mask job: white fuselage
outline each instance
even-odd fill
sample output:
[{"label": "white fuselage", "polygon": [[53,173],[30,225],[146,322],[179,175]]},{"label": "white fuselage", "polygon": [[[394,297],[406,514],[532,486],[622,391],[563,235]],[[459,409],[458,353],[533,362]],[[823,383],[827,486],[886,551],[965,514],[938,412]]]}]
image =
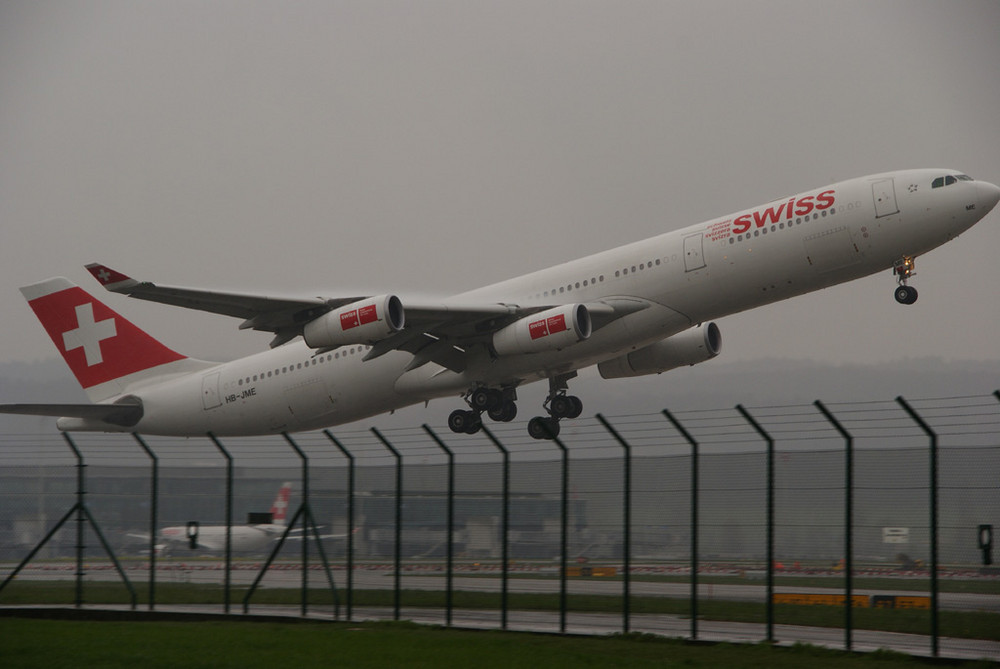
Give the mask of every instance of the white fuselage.
[{"label": "white fuselage", "polygon": [[[213,526],[203,526],[197,529],[197,548],[216,552],[225,550],[227,530],[230,529],[230,542],[231,550],[237,552],[263,552],[286,531],[286,526],[275,524],[262,524],[258,525],[235,525],[228,529],[225,525]],[[189,546],[186,526],[173,526],[161,529],[161,538],[167,546],[183,549]]]},{"label": "white fuselage", "polygon": [[[127,390],[143,399],[144,417],[131,431],[173,435],[243,435],[305,430],[349,422],[438,397],[463,394],[478,384],[512,386],[595,365],[679,333],[693,325],[889,269],[900,257],[920,255],[956,237],[983,217],[995,201],[972,180],[932,189],[931,180],[954,170],[912,170],[870,176],[831,185],[454,296],[452,303],[504,303],[525,306],[596,302],[611,297],[638,298],[653,306],[613,321],[583,341],[557,351],[494,357],[485,349],[473,354],[465,372],[457,373],[432,363],[405,372],[412,355],[398,350],[364,362],[365,346],[348,346],[320,354],[299,341],[194,374],[188,373]],[[61,419],[61,429],[89,429],[83,420]]]}]

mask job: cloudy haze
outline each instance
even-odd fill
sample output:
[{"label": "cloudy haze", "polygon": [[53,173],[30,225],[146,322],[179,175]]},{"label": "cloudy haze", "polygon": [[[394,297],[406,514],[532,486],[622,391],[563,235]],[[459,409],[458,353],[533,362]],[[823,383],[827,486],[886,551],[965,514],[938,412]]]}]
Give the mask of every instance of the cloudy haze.
[{"label": "cloudy haze", "polygon": [[[0,6],[0,276],[1,361],[30,361],[55,355],[16,288],[58,274],[97,289],[82,265],[97,260],[135,276],[165,283],[282,294],[337,295],[384,291],[447,295],[846,178],[910,167],[949,167],[1000,184],[1000,2],[515,2],[239,2],[3,2]],[[994,212],[960,239],[918,260],[914,307],[895,304],[891,272],[720,321],[729,362],[782,357],[848,364],[921,359],[998,360],[1000,212]],[[173,347],[198,358],[228,359],[264,348],[269,336],[237,332],[234,320],[109,296],[110,304]]]}]

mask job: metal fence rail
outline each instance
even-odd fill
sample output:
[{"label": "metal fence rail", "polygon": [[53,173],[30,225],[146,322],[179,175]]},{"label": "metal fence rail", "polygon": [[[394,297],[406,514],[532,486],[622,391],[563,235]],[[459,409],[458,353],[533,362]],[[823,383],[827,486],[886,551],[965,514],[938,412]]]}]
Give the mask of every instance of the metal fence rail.
[{"label": "metal fence rail", "polygon": [[[698,639],[707,579],[720,574],[739,576],[752,586],[750,600],[760,606],[764,640],[775,641],[777,578],[813,575],[828,579],[827,593],[842,599],[844,647],[853,648],[855,581],[861,574],[926,579],[930,654],[939,655],[940,577],[957,573],[973,578],[998,578],[991,564],[992,526],[1000,522],[1000,391],[993,396],[746,408],[593,418],[566,423],[560,438],[546,443],[525,439],[521,425],[499,424],[472,436],[429,428],[305,433],[278,438],[190,440],[82,433],[55,438],[0,435],[0,605],[21,582],[72,576],[74,606],[83,607],[88,586],[117,576],[137,606],[132,580],[147,580],[145,603],[153,611],[161,594],[156,581],[184,579],[209,586],[222,578],[219,604],[228,614],[235,587],[242,591],[244,613],[264,590],[289,586],[288,571],[299,574],[301,616],[312,606],[351,620],[361,591],[391,590],[393,618],[398,619],[415,590],[443,591],[444,625],[451,625],[462,592],[492,591],[501,629],[532,589],[557,595],[560,631],[565,633],[572,596],[593,590],[621,604],[621,630],[628,633],[635,597],[687,598],[691,638]],[[263,548],[242,552],[245,514],[263,511],[283,481],[292,481],[297,505],[284,530]],[[206,551],[164,543],[163,526],[195,527],[206,533],[221,525],[220,544]],[[75,518],[75,534],[63,525]]]}]

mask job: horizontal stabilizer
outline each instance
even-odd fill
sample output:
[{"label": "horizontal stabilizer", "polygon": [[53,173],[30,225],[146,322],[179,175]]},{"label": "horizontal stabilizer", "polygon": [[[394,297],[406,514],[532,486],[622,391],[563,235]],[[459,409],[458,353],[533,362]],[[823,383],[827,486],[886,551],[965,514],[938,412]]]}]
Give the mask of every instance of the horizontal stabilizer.
[{"label": "horizontal stabilizer", "polygon": [[61,417],[71,417],[105,422],[109,424],[127,427],[136,426],[143,414],[143,408],[141,403],[121,403],[119,404],[6,404],[0,405],[0,413]]}]

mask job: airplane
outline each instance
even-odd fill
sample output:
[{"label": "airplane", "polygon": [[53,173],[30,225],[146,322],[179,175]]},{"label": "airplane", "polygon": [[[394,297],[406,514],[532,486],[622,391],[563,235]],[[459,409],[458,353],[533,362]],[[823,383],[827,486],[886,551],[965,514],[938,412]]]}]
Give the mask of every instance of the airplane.
[{"label": "airplane", "polygon": [[527,422],[528,434],[537,439],[557,438],[561,420],[580,416],[583,401],[568,392],[568,383],[581,369],[594,366],[605,380],[655,374],[713,359],[721,352],[721,331],[712,320],[891,269],[896,302],[911,305],[918,297],[912,284],[916,257],[950,241],[985,217],[1000,201],[1000,188],[952,169],[914,169],[870,175],[825,186],[433,302],[403,300],[397,295],[283,298],[169,286],[138,280],[98,263],[86,267],[108,292],[244,319],[239,328],[273,332],[270,350],[222,364],[196,360],[169,349],[66,278],[55,278],[20,289],[86,393],[92,404],[0,404],[0,412],[58,416],[57,427],[65,431],[119,431],[163,435],[256,435],[309,430],[343,424],[445,396],[461,398],[468,407],[453,410],[447,420],[452,432],[473,434],[481,429],[484,418],[507,423],[517,417],[517,389],[523,384],[548,379],[549,389],[541,414]]},{"label": "airplane", "polygon": [[[230,543],[232,552],[264,552],[273,541],[279,540],[287,528],[287,517],[292,484],[286,481],[279,490],[270,510],[270,522],[264,523],[250,522],[244,525],[232,525]],[[199,549],[215,552],[225,551],[226,542],[226,525],[186,525],[165,527],[160,530],[161,542],[154,547],[157,552],[164,553],[179,548]],[[300,541],[305,537],[301,529],[293,529],[286,540]],[[318,535],[320,539],[342,539],[347,537],[347,533]],[[149,535],[144,533],[128,533],[128,537],[149,542]]]},{"label": "airplane", "polygon": [[[238,552],[264,552],[273,541],[277,541],[286,530],[286,522],[292,483],[286,481],[279,490],[270,510],[271,522],[231,526],[231,550]],[[207,550],[215,552],[224,551],[226,546],[226,525],[197,526],[190,527],[186,525],[165,527],[160,530],[161,543],[156,544],[156,551],[163,553],[178,547]],[[150,535],[139,533],[129,533],[129,537],[148,541]]]}]

